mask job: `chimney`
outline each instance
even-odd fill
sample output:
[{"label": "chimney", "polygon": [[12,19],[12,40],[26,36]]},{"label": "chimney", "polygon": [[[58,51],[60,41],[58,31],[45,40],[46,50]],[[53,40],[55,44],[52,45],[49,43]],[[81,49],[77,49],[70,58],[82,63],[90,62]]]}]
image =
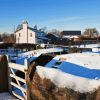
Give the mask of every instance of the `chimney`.
[{"label": "chimney", "polygon": [[23,29],[23,31],[27,40],[27,44],[28,42],[28,22],[27,21],[23,21],[22,25]]},{"label": "chimney", "polygon": [[23,27],[23,29],[27,30],[28,26],[28,22],[27,21],[23,21],[22,23]]}]

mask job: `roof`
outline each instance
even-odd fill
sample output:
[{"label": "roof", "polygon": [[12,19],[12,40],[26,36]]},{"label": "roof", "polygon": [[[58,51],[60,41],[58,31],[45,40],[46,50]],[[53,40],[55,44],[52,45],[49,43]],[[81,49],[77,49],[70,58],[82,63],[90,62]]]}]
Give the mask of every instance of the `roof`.
[{"label": "roof", "polygon": [[48,32],[47,37],[52,36],[57,37],[55,38],[59,38],[59,36],[57,34],[49,33]]},{"label": "roof", "polygon": [[64,35],[63,36],[62,38],[80,38],[78,36],[74,35],[71,36],[67,35],[68,36]]},{"label": "roof", "polygon": [[[22,24],[19,24],[17,27],[15,32],[22,30],[23,28]],[[27,28],[29,29],[36,32],[37,30],[33,28],[29,27]]]},{"label": "roof", "polygon": [[45,37],[40,37],[37,39],[49,40],[51,40]]},{"label": "roof", "polygon": [[[26,21],[22,22],[24,23],[18,25],[15,31],[15,32],[19,31],[23,29],[23,24],[27,24],[28,26],[28,22]],[[37,33],[42,33],[40,32],[44,33],[46,32],[39,30],[35,28],[28,27],[28,29],[29,29]]]},{"label": "roof", "polygon": [[33,28],[29,27],[27,28],[35,32],[37,32],[37,30]]},{"label": "roof", "polygon": [[[22,24],[19,24],[17,27],[15,32],[22,30],[23,28]],[[44,32],[30,27],[27,28],[37,33]]]},{"label": "roof", "polygon": [[19,24],[16,29],[15,32],[19,31],[23,28],[22,25],[23,24]]},{"label": "roof", "polygon": [[81,35],[81,31],[76,31],[78,30],[74,31],[62,31],[61,34],[64,35]]}]

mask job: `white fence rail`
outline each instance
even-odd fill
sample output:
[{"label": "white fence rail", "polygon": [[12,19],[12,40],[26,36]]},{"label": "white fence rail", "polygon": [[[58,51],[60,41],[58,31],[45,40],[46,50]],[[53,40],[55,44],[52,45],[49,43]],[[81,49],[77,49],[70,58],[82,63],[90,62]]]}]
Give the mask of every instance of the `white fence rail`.
[{"label": "white fence rail", "polygon": [[[28,67],[28,64],[26,58],[25,61],[25,65],[21,65],[13,63],[8,63],[9,65],[8,64],[9,68],[9,88],[11,93],[16,97],[21,100],[27,100],[27,93],[26,78],[26,71]],[[20,75],[16,75],[16,71],[17,73],[19,70],[22,74],[23,72],[23,75],[25,76],[24,80],[21,75],[19,76]],[[22,94],[19,94],[19,90],[20,92]]]}]

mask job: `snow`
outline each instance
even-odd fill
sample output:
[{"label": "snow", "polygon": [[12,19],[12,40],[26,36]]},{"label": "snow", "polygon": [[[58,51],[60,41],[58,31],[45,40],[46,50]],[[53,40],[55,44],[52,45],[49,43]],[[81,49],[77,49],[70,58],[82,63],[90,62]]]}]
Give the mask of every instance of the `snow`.
[{"label": "snow", "polygon": [[63,51],[63,49],[61,48],[50,48],[46,49],[40,49],[26,52],[19,55],[19,56],[24,57],[33,55],[33,56],[37,57],[41,55],[42,54],[48,53],[59,52]]},{"label": "snow", "polygon": [[0,42],[0,44],[3,44],[5,42]]},{"label": "snow", "polygon": [[[100,79],[100,63],[99,58],[100,60],[100,55],[95,53],[72,53],[74,54],[69,54],[59,55],[52,59],[45,67],[52,68],[53,68],[53,66],[57,68],[55,69],[59,69],[64,72],[80,77],[91,79]],[[57,65],[56,64],[57,62],[61,62],[61,64]]]},{"label": "snow", "polygon": [[94,47],[93,49],[92,47],[92,52],[95,52],[99,53],[100,51],[100,47]]},{"label": "snow", "polygon": [[84,78],[73,75],[63,72],[62,71],[58,69],[50,68],[39,66],[37,66],[36,69],[37,72],[42,79],[47,78],[51,80],[54,84],[60,88],[64,88],[73,89],[75,91],[82,93],[89,92],[93,92],[100,87],[100,80],[98,80],[94,79],[96,80]]},{"label": "snow", "polygon": [[7,92],[3,93],[0,93],[0,100],[19,100],[17,99],[12,96]]},{"label": "snow", "polygon": [[63,38],[78,38],[78,36],[72,35],[74,36],[67,35],[69,36],[63,35],[62,39]]},{"label": "snow", "polygon": [[[95,53],[91,53],[87,52],[89,53],[74,53],[70,54],[58,55],[51,60],[45,67],[37,66],[37,72],[43,80],[43,78],[49,78],[52,82],[58,86],[58,87],[63,88],[68,87],[66,88],[72,89],[76,91],[79,91],[81,93],[88,92],[92,92],[99,88],[100,86],[100,55]],[[54,64],[57,62],[61,62],[60,64],[56,65]],[[56,66],[56,68],[53,68],[53,66]]]},{"label": "snow", "polygon": [[34,60],[36,58],[40,56],[41,54],[50,53],[63,51],[63,49],[59,48],[50,48],[48,49],[41,49],[30,51],[23,53],[19,54],[17,58],[16,57],[12,57],[13,60],[16,60],[16,63],[21,64],[23,65],[24,63],[24,59],[27,58],[30,62]]},{"label": "snow", "polygon": [[44,37],[39,37],[39,39],[43,39],[48,40],[48,38]]},{"label": "snow", "polygon": [[59,55],[54,58],[51,62],[46,65],[47,66],[52,66],[52,64],[53,64],[58,60],[61,58],[65,59],[63,58],[67,59],[64,61],[67,62],[82,66],[83,67],[85,67],[91,69],[99,69],[100,71],[100,55],[96,53],[92,53],[86,52],[88,53],[75,53],[69,54]]},{"label": "snow", "polygon": [[[19,56],[23,57],[27,57],[28,56],[29,57],[33,55],[37,57],[41,55],[41,54],[48,53],[59,52],[63,51],[63,49],[59,47],[58,48],[54,48],[42,49],[34,50],[23,53],[19,54]],[[80,45],[80,47],[81,48],[91,48],[98,47],[100,45],[98,44],[89,44],[84,47],[84,45]],[[70,46],[73,47],[79,47],[78,45],[73,45],[75,46]],[[35,54],[34,55],[34,53],[35,53]]]},{"label": "snow", "polygon": [[85,47],[84,45],[80,45],[80,47],[79,46],[79,45],[70,46],[73,47],[84,48],[89,48],[100,47],[100,44],[85,44]]}]

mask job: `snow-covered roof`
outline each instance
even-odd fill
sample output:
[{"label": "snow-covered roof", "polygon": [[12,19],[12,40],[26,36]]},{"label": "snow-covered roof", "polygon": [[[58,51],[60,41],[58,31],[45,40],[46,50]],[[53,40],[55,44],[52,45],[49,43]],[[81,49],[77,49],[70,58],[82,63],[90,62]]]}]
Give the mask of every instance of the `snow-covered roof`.
[{"label": "snow-covered roof", "polygon": [[80,38],[77,36],[72,36],[69,38]]},{"label": "snow-covered roof", "polygon": [[63,35],[62,38],[70,38],[70,36]]},{"label": "snow-covered roof", "polygon": [[70,35],[65,36],[67,35],[63,35],[62,39],[63,38],[80,38],[78,36],[74,35],[70,36]]},{"label": "snow-covered roof", "polygon": [[40,37],[38,39],[50,40],[48,38],[44,37]]},{"label": "snow-covered roof", "polygon": [[[22,24],[19,24],[16,29],[15,32],[22,30],[23,28]],[[29,27],[27,28],[35,32],[37,32],[37,30],[33,28]]]},{"label": "snow-covered roof", "polygon": [[[41,33],[39,32],[46,33],[40,30],[34,29],[36,28],[29,27],[27,28],[37,33]],[[21,24],[19,24],[16,29],[15,32],[19,31],[23,29],[23,23]],[[24,24],[26,23],[28,22],[24,22]]]}]

